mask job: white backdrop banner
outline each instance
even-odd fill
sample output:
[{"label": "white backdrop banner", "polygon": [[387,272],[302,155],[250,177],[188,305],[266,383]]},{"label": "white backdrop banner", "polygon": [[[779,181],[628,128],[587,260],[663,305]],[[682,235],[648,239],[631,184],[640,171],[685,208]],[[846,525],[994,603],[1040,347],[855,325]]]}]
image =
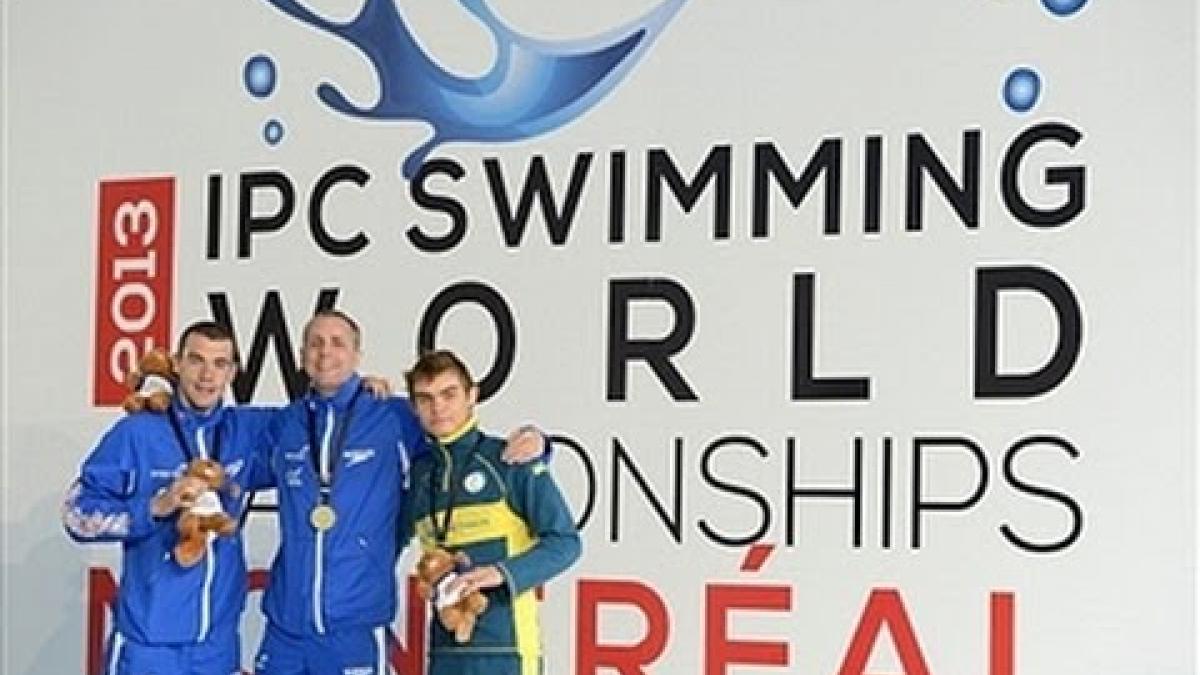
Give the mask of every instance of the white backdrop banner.
[{"label": "white backdrop banner", "polygon": [[[61,530],[58,505],[83,456],[115,418],[127,367],[192,320],[211,317],[233,327],[246,362],[229,399],[276,406],[303,392],[295,355],[300,325],[315,307],[340,307],[365,326],[365,370],[397,381],[421,347],[457,349],[482,379],[482,424],[497,433],[531,419],[555,436],[554,469],[584,532],[583,560],[544,589],[547,673],[608,674],[1017,675],[1194,673],[1196,530],[1196,3],[1065,0],[742,1],[650,0],[571,4],[549,0],[244,0],[238,3],[12,0],[3,13],[3,673],[98,673],[119,571],[119,546],[75,546]],[[242,624],[246,668],[262,631],[258,595],[277,540],[270,508],[251,515],[246,533],[255,587]],[[422,606],[404,599],[392,664],[414,674],[422,661]]]}]

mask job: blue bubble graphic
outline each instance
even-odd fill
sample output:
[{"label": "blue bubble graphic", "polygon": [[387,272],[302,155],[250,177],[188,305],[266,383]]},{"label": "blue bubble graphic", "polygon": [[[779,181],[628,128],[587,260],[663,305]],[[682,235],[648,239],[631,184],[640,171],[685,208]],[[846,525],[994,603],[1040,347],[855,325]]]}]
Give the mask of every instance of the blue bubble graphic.
[{"label": "blue bubble graphic", "polygon": [[284,128],[282,123],[276,119],[271,119],[265,125],[263,131],[263,136],[266,142],[272,146],[276,145],[282,140],[284,133]]},{"label": "blue bubble graphic", "polygon": [[1042,4],[1048,11],[1057,16],[1062,17],[1069,16],[1081,10],[1088,0],[1041,0]]},{"label": "blue bubble graphic", "polygon": [[1028,112],[1037,103],[1041,89],[1041,80],[1036,71],[1028,67],[1018,67],[1011,71],[1005,80],[1003,87],[1003,98],[1008,107],[1014,111],[1020,113]]},{"label": "blue bubble graphic", "polygon": [[243,75],[246,88],[251,94],[259,98],[263,98],[273,93],[276,83],[276,70],[275,65],[271,58],[265,55],[260,54],[252,57],[246,62]]}]

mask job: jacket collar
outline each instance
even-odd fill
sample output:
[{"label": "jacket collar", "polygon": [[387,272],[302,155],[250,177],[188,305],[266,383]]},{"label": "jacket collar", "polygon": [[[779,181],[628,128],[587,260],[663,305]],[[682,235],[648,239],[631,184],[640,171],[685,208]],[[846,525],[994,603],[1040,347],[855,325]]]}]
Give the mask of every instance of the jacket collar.
[{"label": "jacket collar", "polygon": [[222,399],[214,407],[206,411],[202,411],[195,408],[182,396],[176,395],[172,400],[170,412],[181,423],[185,429],[206,428],[214,427],[221,422],[225,416],[228,408]]},{"label": "jacket collar", "polygon": [[482,434],[478,427],[478,419],[473,415],[464,425],[451,434],[444,437],[433,439],[436,447],[440,449],[444,459],[455,458],[456,461],[460,460],[475,449],[478,441]]},{"label": "jacket collar", "polygon": [[438,442],[447,447],[451,446],[460,440],[464,440],[474,432],[478,431],[478,419],[476,415],[472,414],[460,427],[449,434],[445,436],[438,438]]},{"label": "jacket collar", "polygon": [[306,397],[310,410],[331,405],[338,411],[343,411],[347,408],[362,385],[362,377],[355,372],[346,382],[342,384],[332,396],[324,397],[314,390],[310,389]]}]

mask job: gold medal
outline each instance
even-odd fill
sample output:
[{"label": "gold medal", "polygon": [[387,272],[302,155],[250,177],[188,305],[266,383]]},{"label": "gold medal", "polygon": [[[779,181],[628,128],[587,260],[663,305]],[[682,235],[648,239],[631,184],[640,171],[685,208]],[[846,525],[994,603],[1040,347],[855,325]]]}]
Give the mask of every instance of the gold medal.
[{"label": "gold medal", "polygon": [[310,523],[317,531],[324,531],[333,527],[336,522],[336,514],[334,510],[330,505],[324,504],[320,504],[312,509],[310,513]]}]

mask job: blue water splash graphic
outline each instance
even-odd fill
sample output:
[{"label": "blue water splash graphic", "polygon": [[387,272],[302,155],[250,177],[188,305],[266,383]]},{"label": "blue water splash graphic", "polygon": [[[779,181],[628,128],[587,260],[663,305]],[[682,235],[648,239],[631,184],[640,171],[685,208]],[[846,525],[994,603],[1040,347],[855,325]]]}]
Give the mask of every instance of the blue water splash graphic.
[{"label": "blue water splash graphic", "polygon": [[1005,102],[1013,111],[1021,113],[1027,112],[1032,109],[1037,102],[1041,92],[1041,79],[1036,71],[1028,67],[1019,67],[1012,70],[1006,78],[1003,86],[1002,95]]},{"label": "blue water splash graphic", "polygon": [[246,89],[254,96],[260,98],[265,98],[273,92],[276,85],[276,70],[273,60],[268,56],[260,54],[249,58],[244,66],[243,78]]},{"label": "blue water splash graphic", "polygon": [[482,0],[457,0],[491,32],[497,48],[497,61],[481,78],[456,77],[435,62],[420,46],[392,0],[366,0],[356,17],[344,23],[329,21],[294,0],[264,0],[292,18],[343,39],[358,48],[371,62],[379,81],[379,98],[371,107],[352,103],[333,82],[318,85],[316,96],[332,110],[351,117],[374,120],[409,120],[426,122],[433,127],[433,136],[405,157],[402,167],[403,177],[411,179],[431,152],[442,143],[458,141],[514,141],[545,133],[581,116],[621,82],[668,24],[686,0],[666,0],[640,18],[606,33],[579,40],[545,41],[525,36],[508,27]]},{"label": "blue water splash graphic", "polygon": [[1078,12],[1087,4],[1087,0],[1041,0],[1044,7],[1053,14],[1060,17],[1066,17]]}]

